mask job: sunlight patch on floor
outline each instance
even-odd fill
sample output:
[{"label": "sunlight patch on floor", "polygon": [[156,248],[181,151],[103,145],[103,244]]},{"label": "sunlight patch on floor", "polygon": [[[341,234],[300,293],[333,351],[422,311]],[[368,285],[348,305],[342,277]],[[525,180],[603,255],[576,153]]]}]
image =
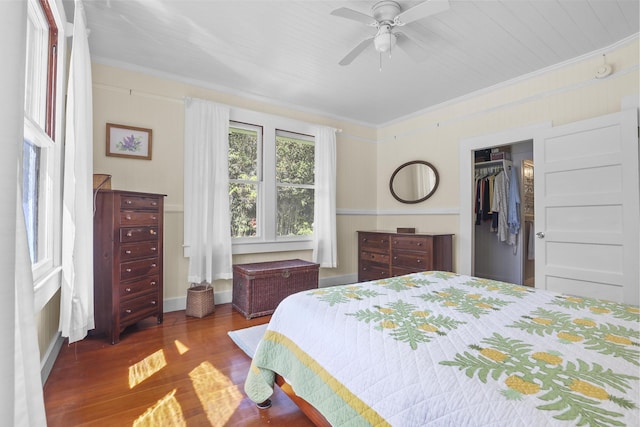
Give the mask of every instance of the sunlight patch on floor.
[{"label": "sunlight patch on floor", "polygon": [[176,389],[167,394],[154,405],[146,410],[144,414],[137,418],[133,423],[133,427],[144,427],[167,426],[178,427],[187,425],[183,415],[182,410],[180,405],[175,397]]},{"label": "sunlight patch on floor", "polygon": [[131,389],[167,365],[163,350],[161,349],[143,359],[139,362],[129,367],[129,387]]},{"label": "sunlight patch on floor", "polygon": [[[239,390],[237,385],[233,384],[227,377],[216,369],[208,362],[204,362],[189,373],[193,386],[210,423],[213,425],[224,425],[235,411],[244,397]],[[217,384],[215,388],[211,384]]]},{"label": "sunlight patch on floor", "polygon": [[189,347],[188,347],[180,341],[179,340],[175,340],[174,343],[179,354],[182,355],[188,351],[189,351]]}]

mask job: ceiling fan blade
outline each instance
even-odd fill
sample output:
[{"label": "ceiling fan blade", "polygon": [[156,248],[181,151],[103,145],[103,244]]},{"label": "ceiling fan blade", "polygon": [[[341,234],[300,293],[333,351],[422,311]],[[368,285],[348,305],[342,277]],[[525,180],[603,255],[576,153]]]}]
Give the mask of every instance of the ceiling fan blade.
[{"label": "ceiling fan blade", "polygon": [[347,54],[338,64],[343,66],[348,65],[368,47],[373,39],[373,37],[368,38],[362,41]]},{"label": "ceiling fan blade", "polygon": [[400,13],[395,19],[396,25],[404,25],[419,19],[448,10],[450,7],[448,0],[428,0],[419,4]]},{"label": "ceiling fan blade", "polygon": [[421,45],[411,38],[402,32],[395,32],[396,38],[396,45],[401,49],[407,53],[415,62],[420,62],[426,59],[428,55],[428,53]]},{"label": "ceiling fan blade", "polygon": [[375,19],[370,16],[352,9],[344,7],[332,11],[330,14],[336,16],[342,17],[348,19],[354,20],[374,27],[377,23]]}]

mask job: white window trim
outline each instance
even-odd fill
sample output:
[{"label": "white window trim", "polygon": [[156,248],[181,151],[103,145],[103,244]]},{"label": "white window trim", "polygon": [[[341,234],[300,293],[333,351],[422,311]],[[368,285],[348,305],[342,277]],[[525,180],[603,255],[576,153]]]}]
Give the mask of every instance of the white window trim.
[{"label": "white window trim", "polygon": [[[275,146],[276,130],[284,130],[290,132],[315,136],[317,126],[305,122],[274,115],[238,108],[230,108],[230,121],[246,123],[263,127],[263,155],[270,158],[263,158],[263,165],[275,165]],[[286,251],[313,250],[313,235],[299,236],[275,237],[276,230],[271,230],[263,230],[262,236],[258,239],[252,238],[238,238],[232,239],[232,254],[240,254],[262,253]],[[275,222],[276,211],[275,207],[276,199],[275,168],[263,168],[263,182],[273,182],[274,186],[264,186],[260,189],[264,192],[264,204],[257,207],[261,212],[265,221]]]}]

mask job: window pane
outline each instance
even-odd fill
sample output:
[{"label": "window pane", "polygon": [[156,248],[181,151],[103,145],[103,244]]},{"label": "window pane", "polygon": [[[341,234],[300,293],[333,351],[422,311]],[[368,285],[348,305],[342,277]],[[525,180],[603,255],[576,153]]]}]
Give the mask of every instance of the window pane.
[{"label": "window pane", "polygon": [[309,188],[304,188],[288,186],[279,186],[278,191],[277,204],[278,208],[277,221],[277,236],[292,236],[311,235],[313,231],[314,205],[314,190]]},{"label": "window pane", "polygon": [[243,237],[253,237],[257,236],[257,224],[256,220],[257,202],[257,184],[230,182],[229,188],[230,196],[231,226],[232,238]]},{"label": "window pane", "polygon": [[279,131],[276,137],[276,179],[278,183],[300,184],[313,185],[314,181],[314,145],[313,141],[289,136],[285,132]]},{"label": "window pane", "polygon": [[38,235],[39,199],[40,164],[41,148],[25,140],[23,144],[23,195],[22,202],[25,219],[29,250],[32,263],[39,261]]},{"label": "window pane", "polygon": [[258,180],[258,135],[257,131],[230,127],[229,132],[229,178],[232,180],[250,180],[254,181]]},{"label": "window pane", "polygon": [[43,129],[45,129],[46,119],[48,60],[49,25],[46,17],[41,7],[30,0],[28,4],[27,37],[27,46],[25,74],[25,114]]}]

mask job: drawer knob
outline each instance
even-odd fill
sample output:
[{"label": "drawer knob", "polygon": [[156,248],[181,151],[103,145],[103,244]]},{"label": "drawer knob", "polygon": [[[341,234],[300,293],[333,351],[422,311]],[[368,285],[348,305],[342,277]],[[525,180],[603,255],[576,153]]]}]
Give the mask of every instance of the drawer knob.
[{"label": "drawer knob", "polygon": [[130,272],[133,270],[130,268],[126,268],[125,270],[126,272]]},{"label": "drawer knob", "polygon": [[131,288],[125,288],[126,293],[127,292],[131,292]]},{"label": "drawer knob", "polygon": [[157,206],[157,202],[156,201],[152,201],[151,204],[153,206]]},{"label": "drawer knob", "polygon": [[132,201],[130,200],[126,200],[125,203],[129,205],[133,204],[132,203]]},{"label": "drawer knob", "polygon": [[156,285],[156,281],[151,281],[150,284],[150,286],[155,286]]},{"label": "drawer knob", "polygon": [[158,249],[155,247],[151,247],[150,249],[151,251],[155,251]]},{"label": "drawer knob", "polygon": [[367,238],[363,238],[362,240],[363,242],[367,242],[369,240]]},{"label": "drawer knob", "polygon": [[418,258],[417,263],[420,264],[421,262],[420,258],[419,260]]},{"label": "drawer knob", "polygon": [[155,216],[151,216],[152,221],[153,220],[156,220],[158,218]]},{"label": "drawer knob", "polygon": [[133,233],[132,231],[128,231],[126,234],[127,237],[132,237]]},{"label": "drawer knob", "polygon": [[157,264],[156,263],[152,263],[151,266],[153,268],[157,267]]},{"label": "drawer knob", "polygon": [[133,252],[130,250],[126,250],[125,252],[126,254],[130,254]]},{"label": "drawer knob", "polygon": [[151,300],[151,305],[156,305],[157,302],[154,300],[152,302]]},{"label": "drawer knob", "polygon": [[282,276],[283,278],[287,278],[290,277],[290,272],[287,270],[286,270],[282,272]]},{"label": "drawer knob", "polygon": [[127,309],[124,311],[128,314],[131,314],[132,312],[132,310],[131,309]]},{"label": "drawer knob", "polygon": [[149,231],[151,235],[156,235],[157,233],[154,229],[150,229],[150,231]]},{"label": "drawer knob", "polygon": [[418,241],[417,246],[422,246],[422,244],[423,243],[419,242]]},{"label": "drawer knob", "polygon": [[125,218],[127,220],[131,220],[132,219],[131,215],[126,215]]}]

